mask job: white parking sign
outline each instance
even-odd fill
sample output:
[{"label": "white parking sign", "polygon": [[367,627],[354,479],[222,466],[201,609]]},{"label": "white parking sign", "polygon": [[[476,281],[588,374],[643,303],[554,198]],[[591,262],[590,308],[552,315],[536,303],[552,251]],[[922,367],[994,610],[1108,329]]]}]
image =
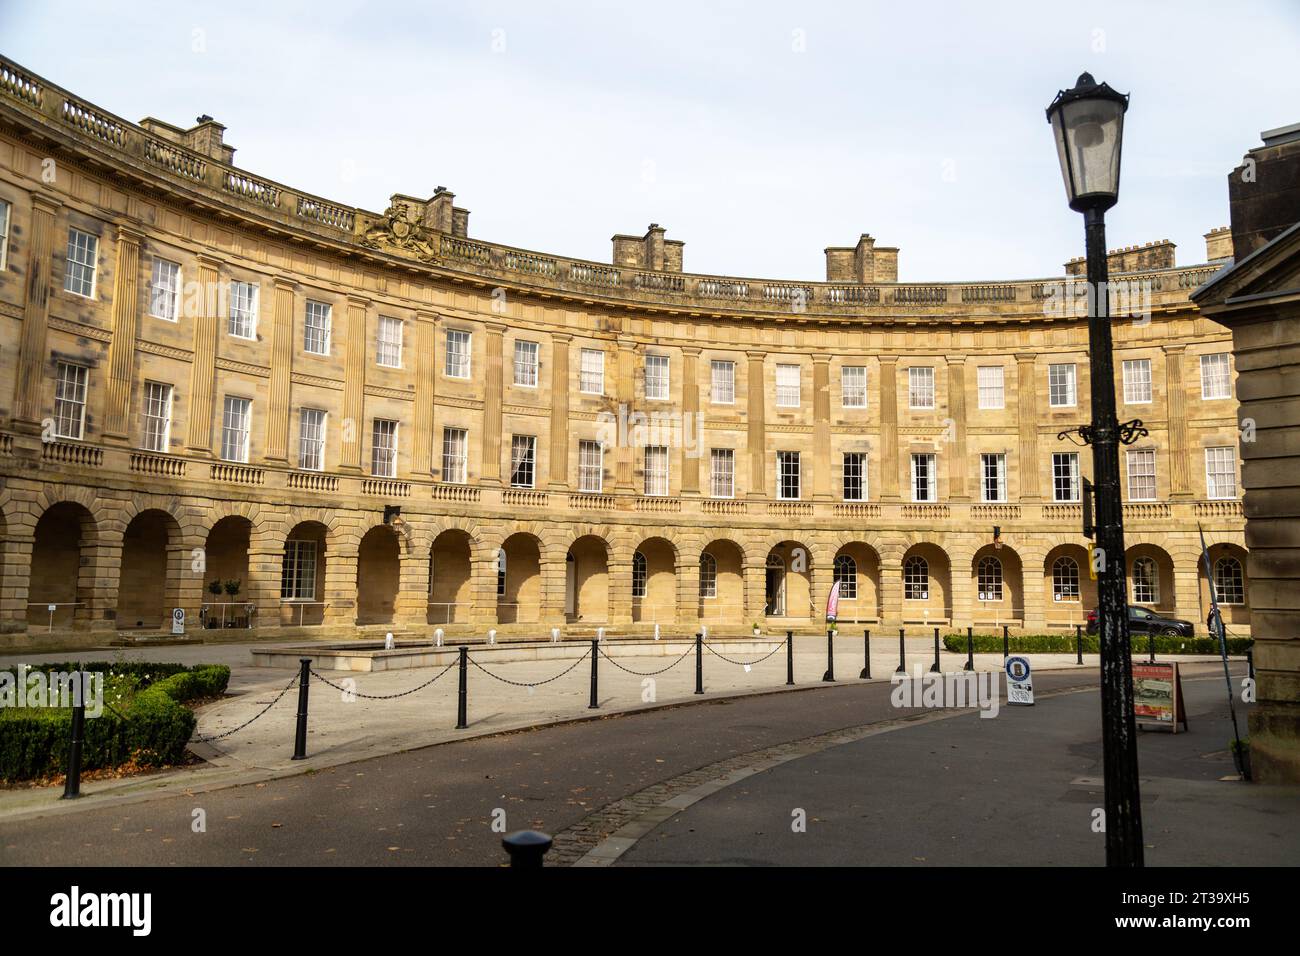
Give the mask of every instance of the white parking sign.
[{"label": "white parking sign", "polygon": [[1034,705],[1030,663],[1027,658],[1017,656],[1007,657],[1004,665],[1007,681],[1007,704]]},{"label": "white parking sign", "polygon": [[185,632],[185,612],[184,608],[174,608],[172,614],[172,635],[183,635]]}]

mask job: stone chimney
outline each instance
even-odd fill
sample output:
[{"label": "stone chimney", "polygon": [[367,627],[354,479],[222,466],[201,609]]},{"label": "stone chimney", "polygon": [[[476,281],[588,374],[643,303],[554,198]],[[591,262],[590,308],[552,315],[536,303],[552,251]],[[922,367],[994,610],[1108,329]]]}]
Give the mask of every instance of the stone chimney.
[{"label": "stone chimney", "polygon": [[1211,230],[1204,235],[1206,246],[1206,262],[1212,262],[1230,260],[1234,259],[1234,251],[1231,230],[1229,226],[1223,226]]},{"label": "stone chimney", "polygon": [[684,242],[679,240],[666,240],[665,228],[653,222],[642,237],[620,234],[612,236],[613,254],[612,263],[620,267],[663,272],[682,272]]},{"label": "stone chimney", "polygon": [[1263,145],[1249,151],[1240,166],[1229,174],[1229,199],[1232,227],[1232,248],[1237,259],[1242,259],[1300,220],[1300,122],[1261,133]]},{"label": "stone chimney", "polygon": [[[1125,247],[1110,251],[1107,256],[1108,272],[1114,274],[1175,268],[1175,244],[1168,239],[1144,244]],[[1078,257],[1068,261],[1064,266],[1066,274],[1072,276],[1081,276],[1086,274],[1086,258]]]},{"label": "stone chimney", "polygon": [[424,225],[428,228],[441,233],[461,238],[467,238],[469,210],[454,206],[454,194],[442,186],[437,186],[433,197],[424,203]]},{"label": "stone chimney", "polygon": [[206,114],[196,118],[196,125],[187,130],[151,117],[146,117],[140,121],[140,125],[159,138],[184,147],[210,159],[232,166],[235,148],[224,143],[224,133],[226,128]]},{"label": "stone chimney", "polygon": [[862,234],[855,247],[829,247],[825,250],[827,282],[861,283],[897,282],[898,247],[876,247],[874,238],[868,234]]}]

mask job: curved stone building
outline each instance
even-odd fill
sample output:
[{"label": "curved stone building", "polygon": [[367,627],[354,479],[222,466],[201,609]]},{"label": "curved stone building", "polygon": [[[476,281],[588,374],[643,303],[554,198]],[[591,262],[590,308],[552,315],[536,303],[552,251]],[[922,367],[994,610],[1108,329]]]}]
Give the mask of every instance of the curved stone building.
[{"label": "curved stone building", "polygon": [[[133,124],[0,59],[0,621],[10,643],[37,643],[61,632],[169,628],[172,608],[186,609],[189,627],[254,628],[263,633],[350,633],[361,627],[519,632],[666,629],[820,628],[832,581],[841,581],[840,620],[879,625],[997,626],[1039,631],[1080,623],[1094,603],[1078,494],[1092,454],[1057,434],[1089,420],[1087,330],[1076,261],[1055,279],[918,284],[897,282],[898,251],[863,235],[853,247],[827,249],[824,283],[697,275],[683,271],[683,245],[652,224],[643,236],[615,235],[611,263],[584,261],[469,238],[468,215],[441,186],[427,199],[396,194],[382,214],[344,207],[240,170],[212,117],[184,130],[152,118]],[[1205,265],[1177,268],[1168,242],[1113,253],[1116,359],[1121,419],[1140,418],[1151,431],[1124,451],[1128,556],[1134,602],[1203,624],[1207,607],[1197,528],[1204,527],[1233,630],[1249,630],[1230,333],[1200,316],[1188,295],[1231,256],[1229,236],[1212,231]]]}]

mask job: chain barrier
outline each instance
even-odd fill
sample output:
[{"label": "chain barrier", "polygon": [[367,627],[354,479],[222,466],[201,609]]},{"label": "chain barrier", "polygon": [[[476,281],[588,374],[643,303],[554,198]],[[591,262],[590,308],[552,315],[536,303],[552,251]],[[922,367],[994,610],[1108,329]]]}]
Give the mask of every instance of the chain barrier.
[{"label": "chain barrier", "polygon": [[331,687],[341,692],[358,698],[374,700],[388,700],[400,698],[416,693],[435,682],[458,663],[455,659],[433,677],[421,684],[408,690],[397,693],[384,695],[371,695],[347,688],[333,682],[313,669],[309,671],[314,677]]},{"label": "chain barrier", "polygon": [[269,711],[299,680],[299,675],[295,674],[291,680],[271,702],[255,715],[245,722],[230,730],[211,736],[196,735],[192,741],[207,743],[228,737],[248,726]]},{"label": "chain barrier", "polygon": [[618,669],[630,674],[641,677],[657,676],[675,667],[695,650],[693,642],[679,657],[670,664],[660,669],[647,672],[642,672],[626,667],[610,656],[602,647],[600,652],[605,659]]},{"label": "chain barrier", "polygon": [[532,688],[553,682],[565,676],[590,656],[591,651],[589,647],[586,652],[562,672],[550,678],[534,682],[521,682],[508,679],[493,673],[485,668],[471,657],[467,657],[468,662],[487,675],[501,682],[512,686]]},{"label": "chain barrier", "polygon": [[762,657],[750,662],[738,661],[727,657],[714,650],[706,641],[703,645],[704,648],[714,655],[727,662],[739,666],[752,666],[761,663],[770,658],[783,648],[786,643],[785,639],[770,652]]}]

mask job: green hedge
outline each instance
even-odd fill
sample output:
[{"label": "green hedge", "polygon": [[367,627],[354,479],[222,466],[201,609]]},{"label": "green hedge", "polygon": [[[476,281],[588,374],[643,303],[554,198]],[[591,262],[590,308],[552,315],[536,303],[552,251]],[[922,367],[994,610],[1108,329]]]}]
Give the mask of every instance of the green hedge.
[{"label": "green hedge", "polygon": [[[118,766],[132,759],[141,766],[163,766],[181,761],[197,720],[183,702],[224,694],[230,678],[230,668],[223,665],[200,665],[190,668],[183,665],[130,662],[95,662],[80,664],[82,670],[105,673],[105,706],[100,717],[86,720],[82,760],[84,771]],[[0,708],[0,779],[7,782],[48,776],[66,769],[72,716],[69,708]],[[28,671],[74,671],[77,663],[41,664]],[[121,701],[110,698],[109,688],[129,690]],[[1,669],[17,674],[15,666]]]},{"label": "green hedge", "polygon": [[[1010,636],[1008,646],[1011,653],[1074,653],[1076,649],[1075,635],[1071,633]],[[1154,639],[1157,654],[1174,655],[1182,654],[1203,655],[1220,653],[1217,639],[1201,637],[1158,636]],[[974,651],[980,653],[1000,653],[1004,647],[1001,634],[974,634],[973,639]],[[968,650],[966,634],[948,634],[944,639],[945,646],[949,651],[964,653]],[[1227,646],[1229,654],[1240,655],[1253,645],[1252,638],[1227,638]],[[1099,636],[1083,633],[1081,642],[1084,653],[1099,654]],[[1146,654],[1150,639],[1145,635],[1133,635],[1132,640],[1133,654]]]}]

